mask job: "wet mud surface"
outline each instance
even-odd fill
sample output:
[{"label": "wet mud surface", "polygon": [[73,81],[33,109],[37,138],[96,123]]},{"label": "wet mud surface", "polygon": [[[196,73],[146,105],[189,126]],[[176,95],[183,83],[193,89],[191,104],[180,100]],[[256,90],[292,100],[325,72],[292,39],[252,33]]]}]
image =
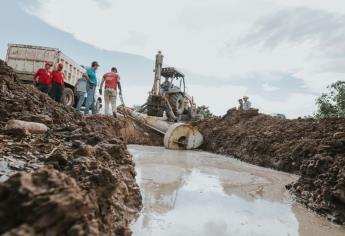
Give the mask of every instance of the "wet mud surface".
[{"label": "wet mud surface", "polygon": [[309,211],[303,206],[293,201],[290,193],[284,186],[289,183],[297,180],[298,176],[252,165],[232,158],[199,151],[174,151],[161,148],[130,145],[129,150],[136,162],[137,178],[143,197],[143,209],[140,216],[132,225],[133,235],[220,235],[260,235],[271,236],[288,235],[293,236],[297,235],[306,236],[312,235],[317,236],[331,235],[338,236],[345,234],[345,230],[342,226],[334,224],[313,212]]},{"label": "wet mud surface", "polygon": [[[129,223],[141,208],[141,194],[135,180],[136,172],[134,168],[135,164],[124,142],[129,141],[120,130],[126,127],[122,120],[103,116],[85,118],[79,113],[54,102],[46,95],[39,92],[31,85],[23,85],[16,80],[16,74],[0,60],[0,202],[0,235],[130,235]],[[49,129],[45,134],[33,134],[22,128],[11,129],[5,126],[10,119],[18,119],[24,121],[37,122],[47,125]]]},{"label": "wet mud surface", "polygon": [[319,120],[313,119],[306,119],[284,120],[266,115],[260,114],[255,110],[245,111],[237,111],[231,108],[226,115],[201,121],[194,123],[204,135],[205,141],[202,149],[215,153],[229,155],[244,161],[257,165],[276,169],[291,173],[295,173],[301,176],[295,183],[286,185],[303,204],[334,222],[345,225],[345,119],[341,118],[323,119]]}]

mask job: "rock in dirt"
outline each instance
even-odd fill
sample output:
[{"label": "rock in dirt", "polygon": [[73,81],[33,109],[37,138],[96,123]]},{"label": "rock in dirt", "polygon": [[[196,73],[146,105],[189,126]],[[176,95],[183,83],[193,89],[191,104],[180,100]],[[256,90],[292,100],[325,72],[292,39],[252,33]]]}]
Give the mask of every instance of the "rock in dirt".
[{"label": "rock in dirt", "polygon": [[258,165],[301,175],[297,182],[287,186],[298,198],[305,205],[321,214],[326,215],[336,223],[345,224],[345,204],[343,200],[345,185],[345,118],[315,119],[303,119],[285,120],[258,113],[258,110],[240,111],[231,108],[224,117],[216,117],[194,123],[204,136],[205,141],[202,149],[212,152],[232,156],[241,160]]},{"label": "rock in dirt", "polygon": [[27,131],[32,134],[43,134],[47,132],[48,131],[48,127],[45,125],[41,123],[34,122],[30,122],[12,119],[8,121],[5,127],[6,130],[15,130],[13,129],[23,130]]},{"label": "rock in dirt", "polygon": [[47,115],[43,115],[37,114],[39,115],[31,115],[23,116],[22,115],[21,120],[34,122],[46,124],[44,125],[51,125],[53,122],[52,118]]}]

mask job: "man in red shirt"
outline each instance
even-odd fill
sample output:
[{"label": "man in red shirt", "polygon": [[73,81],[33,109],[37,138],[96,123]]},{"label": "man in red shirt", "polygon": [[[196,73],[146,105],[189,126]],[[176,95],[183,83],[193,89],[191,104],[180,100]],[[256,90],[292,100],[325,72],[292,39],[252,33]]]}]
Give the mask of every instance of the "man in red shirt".
[{"label": "man in red shirt", "polygon": [[64,74],[62,70],[64,65],[61,63],[59,63],[57,69],[52,72],[52,88],[50,94],[51,98],[58,102],[62,102],[62,98],[64,90]]},{"label": "man in red shirt", "polygon": [[36,73],[33,78],[33,81],[37,88],[42,92],[48,94],[50,90],[52,81],[52,78],[50,68],[51,68],[53,64],[50,62],[46,62],[44,68],[39,69]]},{"label": "man in red shirt", "polygon": [[111,103],[112,108],[112,112],[115,117],[117,116],[116,113],[116,105],[117,91],[117,87],[119,87],[119,92],[121,96],[121,86],[119,81],[120,77],[115,67],[113,67],[109,73],[104,74],[102,80],[99,91],[102,96],[102,90],[104,82],[105,84],[104,98],[105,102],[105,114],[109,116],[109,103]]}]

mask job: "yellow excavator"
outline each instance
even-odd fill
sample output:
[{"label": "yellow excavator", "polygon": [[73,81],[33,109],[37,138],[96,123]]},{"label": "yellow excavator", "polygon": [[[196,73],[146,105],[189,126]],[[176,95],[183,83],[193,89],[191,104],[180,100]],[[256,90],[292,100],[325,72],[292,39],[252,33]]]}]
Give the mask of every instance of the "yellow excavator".
[{"label": "yellow excavator", "polygon": [[[154,81],[153,86],[146,103],[141,107],[140,112],[144,112],[150,116],[163,117],[165,114],[169,120],[177,122],[178,121],[187,121],[196,119],[200,118],[196,111],[196,105],[193,100],[193,98],[186,93],[185,75],[173,67],[169,67],[163,68],[163,56],[160,50],[156,56],[154,75]],[[162,83],[162,76],[164,80]]]}]

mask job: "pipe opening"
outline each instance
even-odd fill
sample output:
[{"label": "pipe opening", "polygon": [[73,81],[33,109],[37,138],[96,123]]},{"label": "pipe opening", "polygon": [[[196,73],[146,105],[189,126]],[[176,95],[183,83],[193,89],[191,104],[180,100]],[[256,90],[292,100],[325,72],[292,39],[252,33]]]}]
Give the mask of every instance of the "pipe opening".
[{"label": "pipe opening", "polygon": [[177,141],[178,146],[182,148],[186,148],[187,144],[186,141],[187,143],[187,137],[185,136],[181,136]]}]

